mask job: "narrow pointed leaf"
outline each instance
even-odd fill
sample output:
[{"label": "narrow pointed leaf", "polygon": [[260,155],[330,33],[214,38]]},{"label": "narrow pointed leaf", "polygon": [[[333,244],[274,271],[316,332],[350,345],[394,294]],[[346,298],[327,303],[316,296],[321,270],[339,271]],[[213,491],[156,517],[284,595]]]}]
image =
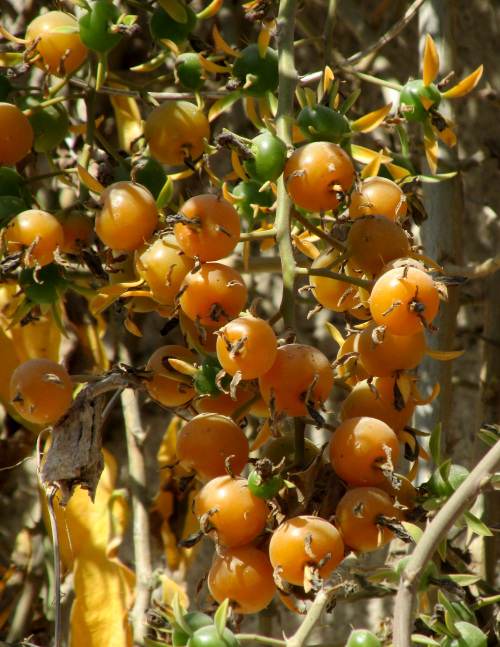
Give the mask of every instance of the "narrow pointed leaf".
[{"label": "narrow pointed leaf", "polygon": [[230,74],[231,72],[230,68],[225,65],[220,65],[214,62],[207,59],[200,54],[198,54],[198,58],[203,68],[207,70],[208,72],[218,74]]},{"label": "narrow pointed leaf", "polygon": [[162,7],[169,15],[172,19],[179,23],[185,24],[187,21],[187,12],[183,3],[176,0],[158,0],[158,2]]},{"label": "narrow pointed leaf", "polygon": [[465,352],[464,350],[450,351],[441,351],[433,349],[427,348],[425,352],[429,356],[435,359],[443,361],[456,359],[461,356]]},{"label": "narrow pointed leaf", "polygon": [[130,68],[131,71],[136,72],[148,72],[153,71],[162,65],[165,61],[170,55],[170,53],[168,50],[164,50],[159,53],[159,55],[139,65]]},{"label": "narrow pointed leaf", "polygon": [[447,539],[445,536],[441,541],[438,546],[438,551],[440,558],[442,562],[446,562],[447,546]]},{"label": "narrow pointed leaf", "polygon": [[96,179],[82,166],[78,163],[78,174],[80,179],[85,186],[91,191],[100,195],[104,191],[105,187]]},{"label": "narrow pointed leaf", "polygon": [[[375,158],[379,155],[379,153],[365,147],[355,144],[351,144],[350,149],[350,153],[353,158],[357,161],[363,164],[368,164]],[[384,164],[392,161],[392,158],[386,155],[382,154],[381,159],[381,163]]]},{"label": "narrow pointed leaf", "polygon": [[238,90],[236,90],[217,100],[211,107],[209,111],[208,116],[209,121],[212,121],[230,107],[234,103],[240,98],[241,94]]},{"label": "narrow pointed leaf", "polygon": [[307,99],[309,105],[313,107],[316,105],[317,101],[316,93],[311,89],[313,88],[306,87],[304,89]]},{"label": "narrow pointed leaf", "polygon": [[198,19],[204,19],[209,18],[215,15],[219,11],[223,4],[223,0],[213,0],[206,8],[196,14]]},{"label": "narrow pointed leaf", "polygon": [[249,119],[255,127],[259,130],[264,126],[264,124],[260,117],[257,113],[255,106],[254,100],[250,97],[246,97],[244,104],[245,106],[245,110]]},{"label": "narrow pointed leaf", "polygon": [[396,128],[400,141],[401,145],[401,152],[404,157],[408,158],[409,151],[407,134],[405,129],[399,123]]},{"label": "narrow pointed leaf", "polygon": [[478,518],[469,511],[464,511],[464,518],[467,524],[472,531],[476,534],[483,536],[493,536],[492,531]]},{"label": "narrow pointed leaf", "polygon": [[385,166],[395,181],[400,180],[411,175],[410,171],[407,169],[398,165],[391,163],[387,163]]},{"label": "narrow pointed leaf", "polygon": [[424,55],[423,72],[423,78],[424,84],[427,88],[435,79],[439,70],[439,58],[434,41],[428,33]]},{"label": "narrow pointed leaf", "polygon": [[227,616],[229,605],[229,600],[230,599],[226,598],[219,607],[216,612],[214,616],[214,622],[216,629],[217,634],[220,639],[223,636],[227,621]]},{"label": "narrow pointed leaf", "polygon": [[346,99],[342,105],[339,111],[341,114],[345,115],[348,111],[354,104],[357,100],[359,96],[361,93],[361,89],[358,89],[350,94]]},{"label": "narrow pointed leaf", "polygon": [[315,245],[309,241],[305,240],[301,240],[299,237],[294,234],[292,234],[293,241],[299,250],[306,256],[314,260],[319,254],[319,251]]},{"label": "narrow pointed leaf", "polygon": [[173,194],[173,182],[170,176],[168,176],[165,183],[158,196],[156,200],[157,209],[161,209],[169,203],[172,198]]},{"label": "narrow pointed leaf", "polygon": [[448,577],[454,582],[459,585],[463,587],[470,586],[476,583],[481,580],[481,576],[465,573],[467,574],[449,574]]},{"label": "narrow pointed leaf", "polygon": [[323,93],[328,93],[333,83],[335,77],[333,72],[331,68],[327,65],[324,72],[323,79]]},{"label": "narrow pointed leaf", "polygon": [[355,132],[362,132],[366,133],[371,131],[378,127],[389,113],[392,107],[392,103],[391,103],[375,111],[371,112],[357,120],[351,123],[351,130]]},{"label": "narrow pointed leaf", "polygon": [[326,328],[327,328],[328,332],[331,336],[337,343],[340,347],[344,343],[344,339],[342,335],[338,329],[332,324],[326,320],[325,324]]},{"label": "narrow pointed leaf", "polygon": [[480,79],[482,75],[483,71],[483,64],[472,73],[456,85],[448,90],[442,93],[442,96],[446,98],[454,98],[461,97],[469,93],[476,86]]},{"label": "narrow pointed leaf", "polygon": [[447,145],[451,147],[455,146],[457,141],[456,136],[451,127],[447,126],[442,130],[437,129],[432,123],[433,130],[442,141]]},{"label": "narrow pointed leaf", "polygon": [[216,25],[214,24],[212,33],[215,45],[221,50],[227,54],[231,56],[238,57],[238,58],[242,56],[238,51],[233,48],[224,40],[219,31]]},{"label": "narrow pointed leaf", "polygon": [[423,530],[416,525],[406,521],[403,521],[402,524],[404,528],[412,538],[414,542],[418,542],[423,534]]},{"label": "narrow pointed leaf", "polygon": [[438,156],[438,143],[435,134],[431,127],[427,123],[424,126],[424,143],[427,161],[432,175],[436,175]]},{"label": "narrow pointed leaf", "polygon": [[377,176],[381,166],[382,150],[380,150],[378,154],[374,157],[374,159],[367,164],[363,170],[361,174],[361,178],[364,179],[371,177]]},{"label": "narrow pointed leaf", "polygon": [[271,32],[267,29],[262,29],[259,34],[257,44],[260,57],[263,59],[265,58],[270,43],[271,37]]},{"label": "narrow pointed leaf", "polygon": [[249,179],[239,159],[238,155],[236,151],[231,151],[231,160],[233,167],[234,171],[235,171],[239,178],[245,182]]},{"label": "narrow pointed leaf", "polygon": [[435,646],[440,647],[441,643],[438,642],[432,638],[429,637],[424,635],[418,634],[412,634],[411,639],[412,643],[419,644]]}]

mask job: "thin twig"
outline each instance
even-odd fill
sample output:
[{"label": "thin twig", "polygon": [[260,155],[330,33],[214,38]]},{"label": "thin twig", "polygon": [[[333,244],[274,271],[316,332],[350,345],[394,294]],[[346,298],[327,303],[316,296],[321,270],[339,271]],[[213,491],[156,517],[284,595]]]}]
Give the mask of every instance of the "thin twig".
[{"label": "thin twig", "polygon": [[478,464],[437,514],[428,526],[417,544],[403,572],[396,599],[394,615],[394,647],[408,647],[411,643],[411,638],[413,622],[413,611],[420,581],[427,565],[436,551],[440,541],[444,538],[453,525],[476,497],[490,486],[490,479],[500,465],[500,442],[497,442]]}]

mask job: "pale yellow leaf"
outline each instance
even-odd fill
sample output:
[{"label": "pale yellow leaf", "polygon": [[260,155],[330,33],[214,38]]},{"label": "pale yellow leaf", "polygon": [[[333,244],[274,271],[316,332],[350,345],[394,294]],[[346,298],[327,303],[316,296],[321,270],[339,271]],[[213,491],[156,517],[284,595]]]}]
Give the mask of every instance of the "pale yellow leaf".
[{"label": "pale yellow leaf", "polygon": [[327,321],[326,320],[325,325],[328,331],[332,338],[336,341],[339,346],[342,346],[345,340],[340,332],[334,325]]},{"label": "pale yellow leaf", "polygon": [[233,168],[236,173],[240,179],[244,181],[248,181],[248,177],[241,163],[238,155],[236,151],[231,151],[231,160]]},{"label": "pale yellow leaf", "polygon": [[465,352],[464,350],[450,351],[442,351],[430,348],[426,348],[426,354],[434,359],[442,361],[451,360],[455,359],[461,356]]},{"label": "pale yellow leaf", "polygon": [[254,100],[250,97],[246,97],[244,103],[246,112],[249,119],[255,127],[259,130],[264,127],[264,123],[261,119],[256,110]]},{"label": "pale yellow leaf", "polygon": [[426,47],[425,47],[423,67],[423,78],[424,86],[427,87],[435,80],[439,70],[439,58],[435,44],[431,36],[427,33]]},{"label": "pale yellow leaf", "polygon": [[292,237],[295,244],[300,251],[309,258],[314,259],[318,256],[320,252],[314,244],[309,241],[300,239],[297,235],[293,234],[292,233]]},{"label": "pale yellow leaf", "polygon": [[220,65],[204,57],[200,54],[198,54],[198,58],[203,68],[207,70],[208,72],[218,74],[231,74],[231,69],[226,65]]},{"label": "pale yellow leaf", "polygon": [[392,176],[394,180],[399,180],[411,175],[409,170],[405,168],[394,164],[389,162],[385,164],[386,168]]},{"label": "pale yellow leaf", "polygon": [[377,176],[380,169],[383,152],[382,148],[377,155],[366,165],[361,174],[361,178],[364,179],[371,177]]},{"label": "pale yellow leaf", "polygon": [[334,74],[331,68],[327,65],[324,72],[323,79],[323,92],[326,93],[331,89],[334,79]]},{"label": "pale yellow leaf", "polygon": [[77,165],[79,177],[83,184],[85,184],[89,190],[100,195],[104,191],[105,187],[96,179],[82,166],[79,164]]},{"label": "pale yellow leaf", "polygon": [[[351,144],[350,149],[350,153],[353,158],[357,161],[364,164],[368,164],[375,158],[380,154],[377,152],[362,146],[354,144]],[[380,160],[382,164],[387,164],[388,162],[392,162],[392,157],[382,154]]]},{"label": "pale yellow leaf", "polygon": [[172,579],[165,575],[161,575],[160,579],[162,586],[162,602],[167,605],[171,606],[173,598],[176,594],[179,598],[179,603],[184,609],[188,609],[190,602],[189,598],[184,590]]},{"label": "pale yellow leaf", "polygon": [[424,143],[426,155],[427,160],[431,174],[435,174],[437,169],[438,153],[438,142],[433,131],[426,127],[424,135]]},{"label": "pale yellow leaf", "polygon": [[272,436],[271,428],[267,420],[259,431],[250,448],[251,452],[255,451],[264,445]]},{"label": "pale yellow leaf", "polygon": [[183,24],[187,22],[187,12],[183,2],[179,2],[179,0],[158,0],[158,2],[162,7],[169,15],[175,21]]},{"label": "pale yellow leaf", "polygon": [[216,25],[214,24],[212,32],[214,42],[217,47],[225,53],[232,56],[240,58],[242,56],[240,52],[231,47],[224,39],[221,35]]},{"label": "pale yellow leaf", "polygon": [[472,73],[456,85],[448,90],[442,93],[442,96],[446,98],[454,98],[461,97],[469,93],[476,86],[480,79],[482,75],[483,71],[483,64]]},{"label": "pale yellow leaf", "polygon": [[[121,149],[130,154],[132,153],[132,145],[135,141],[137,147],[137,141],[142,135],[141,114],[136,100],[131,97],[120,95],[110,95],[110,101],[114,110],[116,122],[116,128]],[[109,86],[119,88],[123,86],[113,82],[109,82]]]},{"label": "pale yellow leaf", "polygon": [[371,112],[355,121],[351,123],[351,130],[355,132],[369,132],[378,127],[389,113],[392,107],[392,103],[391,103],[375,111]]},{"label": "pale yellow leaf", "polygon": [[[70,125],[68,128],[69,131],[75,134],[78,134],[85,135],[87,130],[87,125],[86,123],[84,124],[80,124]],[[99,116],[95,121],[95,127],[98,128],[104,119],[104,115]]]},{"label": "pale yellow leaf", "polygon": [[259,34],[257,43],[258,47],[259,55],[263,60],[266,56],[267,50],[269,46],[271,37],[271,32],[267,29],[262,29]]},{"label": "pale yellow leaf", "polygon": [[223,4],[223,0],[213,0],[206,8],[201,11],[197,13],[197,17],[199,20],[209,18],[215,15],[219,11]]}]

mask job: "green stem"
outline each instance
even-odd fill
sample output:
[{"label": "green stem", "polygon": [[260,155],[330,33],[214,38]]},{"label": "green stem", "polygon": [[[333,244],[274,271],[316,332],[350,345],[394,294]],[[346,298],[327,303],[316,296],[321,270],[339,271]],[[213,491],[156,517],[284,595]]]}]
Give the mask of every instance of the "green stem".
[{"label": "green stem", "polygon": [[248,232],[240,234],[239,242],[242,242],[275,238],[276,234],[275,229],[260,231],[256,231]]},{"label": "green stem", "polygon": [[286,647],[286,642],[282,640],[277,639],[256,634],[237,634],[238,642],[254,642],[258,643],[271,645],[275,647]]},{"label": "green stem", "polygon": [[334,279],[369,290],[373,287],[374,282],[371,280],[363,279],[333,272],[325,268],[297,268],[297,275],[318,276]]},{"label": "green stem", "polygon": [[235,421],[239,419],[241,415],[246,413],[256,402],[260,400],[262,396],[258,393],[253,396],[250,400],[242,405],[231,414],[231,418]]},{"label": "green stem", "polygon": [[310,233],[315,235],[322,240],[328,243],[332,247],[342,252],[345,252],[347,248],[344,244],[321,229],[312,224],[303,214],[294,209],[292,215],[293,219],[301,223]]},{"label": "green stem", "polygon": [[329,0],[328,7],[327,17],[323,34],[324,38],[324,65],[332,66],[333,58],[333,53],[334,43],[333,34],[337,9],[337,0]]},{"label": "green stem", "polygon": [[371,83],[377,85],[391,89],[401,92],[404,86],[394,82],[387,81],[359,71],[351,67],[342,67],[343,71],[356,77],[360,79]]},{"label": "green stem", "polygon": [[[276,119],[277,134],[288,145],[292,145],[292,122],[294,97],[297,80],[297,76],[294,60],[294,22],[297,4],[297,0],[283,0],[280,4],[278,15],[278,33],[277,38],[279,61],[279,86],[278,107]],[[278,181],[277,207],[275,224],[276,238],[279,247],[282,266],[283,284],[281,310],[285,327],[295,328],[295,286],[297,275],[291,236],[291,220],[292,204],[285,189],[282,177]]]}]

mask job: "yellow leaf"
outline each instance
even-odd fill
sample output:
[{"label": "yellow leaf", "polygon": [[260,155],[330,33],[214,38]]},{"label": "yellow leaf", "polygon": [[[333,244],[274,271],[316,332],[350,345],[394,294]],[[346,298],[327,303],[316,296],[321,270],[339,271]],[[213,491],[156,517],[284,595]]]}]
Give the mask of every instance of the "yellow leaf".
[{"label": "yellow leaf", "polygon": [[324,93],[328,93],[331,88],[335,77],[334,76],[332,69],[327,65],[325,68],[323,79],[323,89]]},{"label": "yellow leaf", "polygon": [[[84,124],[80,124],[70,125],[68,128],[69,131],[75,134],[78,134],[85,135],[87,130],[87,125],[86,123]],[[104,119],[104,115],[99,116],[95,121],[95,127],[98,128]]]},{"label": "yellow leaf", "polygon": [[263,128],[264,124],[258,115],[255,106],[254,100],[250,97],[246,97],[244,103],[246,112],[249,119],[255,127],[259,130]]},{"label": "yellow leaf", "polygon": [[308,104],[314,107],[316,105],[317,99],[316,94],[312,88],[306,87],[304,89],[308,102]]},{"label": "yellow leaf", "polygon": [[[134,98],[122,95],[110,95],[110,100],[115,113],[116,125],[120,146],[120,148],[130,154],[132,153],[132,143],[137,141],[142,135],[141,116],[137,102]],[[109,86],[115,88],[124,88],[120,84],[110,81]]]},{"label": "yellow leaf", "polygon": [[131,288],[137,287],[144,284],[144,279],[141,278],[137,280],[130,282],[117,283],[103,286],[96,291],[99,293],[108,296],[119,296],[121,295]]},{"label": "yellow leaf", "polygon": [[89,190],[100,195],[104,191],[105,187],[96,179],[82,166],[79,164],[77,165],[79,177],[83,184],[85,184]]},{"label": "yellow leaf", "polygon": [[362,132],[366,133],[371,131],[378,127],[389,113],[392,107],[392,103],[391,103],[375,111],[371,112],[355,121],[351,125],[351,130],[355,132]]},{"label": "yellow leaf", "polygon": [[442,93],[442,96],[446,98],[454,98],[461,97],[469,93],[476,86],[480,79],[482,75],[483,71],[483,64],[472,73],[456,85],[448,90]]},{"label": "yellow leaf", "polygon": [[424,143],[427,160],[431,174],[434,175],[437,169],[438,153],[438,143],[435,134],[431,128],[424,128]]},{"label": "yellow leaf", "polygon": [[271,32],[267,29],[262,29],[258,37],[258,42],[257,40],[259,54],[262,59],[264,59],[266,55],[269,45],[271,37]]},{"label": "yellow leaf", "polygon": [[425,47],[423,67],[423,78],[424,86],[427,87],[435,80],[439,70],[439,58],[434,41],[431,36],[427,33],[426,47]]},{"label": "yellow leaf", "polygon": [[13,67],[22,63],[23,61],[23,53],[6,52],[2,52],[0,55],[0,67]]},{"label": "yellow leaf", "polygon": [[227,54],[236,57],[240,58],[243,56],[239,52],[226,43],[226,42],[221,35],[216,25],[214,24],[212,32],[213,37],[215,45],[221,50]]},{"label": "yellow leaf", "polygon": [[423,448],[420,444],[419,447],[419,458],[421,458],[426,461],[431,461],[431,459],[429,455]]},{"label": "yellow leaf", "polygon": [[334,325],[327,321],[326,320],[325,325],[328,331],[332,338],[336,341],[339,346],[342,346],[345,340],[340,332]]},{"label": "yellow leaf", "polygon": [[135,324],[130,316],[127,316],[124,322],[125,327],[130,333],[139,338],[143,336],[142,333],[137,325]]},{"label": "yellow leaf", "polygon": [[394,164],[389,162],[385,164],[386,168],[392,176],[394,180],[399,180],[411,175],[409,171],[405,168]]},{"label": "yellow leaf", "polygon": [[165,575],[161,575],[160,580],[162,584],[162,602],[170,606],[175,595],[178,595],[181,606],[186,610],[189,606],[190,601],[185,591],[172,579]]},{"label": "yellow leaf", "polygon": [[455,134],[451,128],[447,126],[442,130],[437,129],[432,123],[433,130],[442,141],[447,145],[451,147],[456,145],[457,139]]},{"label": "yellow leaf", "polygon": [[198,19],[204,19],[209,18],[215,15],[219,11],[223,4],[223,0],[214,0],[204,9],[196,14]]},{"label": "yellow leaf", "polygon": [[240,200],[233,195],[229,190],[227,184],[227,182],[224,182],[222,186],[222,192],[224,199],[231,203],[233,205],[237,205]]},{"label": "yellow leaf", "polygon": [[147,61],[136,66],[130,67],[130,70],[134,72],[149,72],[153,71],[162,65],[165,61],[170,55],[170,52],[166,49],[161,51],[157,56]]},{"label": "yellow leaf", "polygon": [[421,95],[418,95],[422,103],[422,104],[427,112],[435,103],[435,101]]},{"label": "yellow leaf", "polygon": [[294,241],[298,249],[305,255],[309,258],[314,259],[319,255],[319,251],[315,245],[309,241],[305,240],[301,240],[296,234],[292,234],[293,241]]},{"label": "yellow leaf", "polygon": [[209,111],[208,116],[209,121],[211,122],[226,110],[234,103],[238,100],[240,96],[240,92],[237,90],[215,101],[212,105]]},{"label": "yellow leaf", "polygon": [[271,429],[268,421],[267,420],[259,431],[250,448],[251,452],[255,451],[264,445],[272,436]]},{"label": "yellow leaf", "polygon": [[231,151],[231,160],[233,168],[236,173],[240,179],[244,181],[248,181],[248,177],[239,159],[238,155],[236,151]]},{"label": "yellow leaf", "polygon": [[231,69],[226,65],[220,65],[212,61],[207,59],[200,54],[198,54],[199,61],[204,69],[211,73],[220,74],[231,74]]},{"label": "yellow leaf", "polygon": [[383,152],[382,148],[377,155],[366,165],[361,174],[361,178],[364,179],[369,178],[367,177],[377,176],[380,169],[381,161]]},{"label": "yellow leaf", "polygon": [[426,350],[426,354],[434,359],[442,361],[452,360],[457,358],[461,356],[464,352],[464,350],[452,351],[443,351],[427,348]]},{"label": "yellow leaf", "polygon": [[[350,153],[353,158],[357,161],[364,164],[368,164],[375,158],[379,155],[379,153],[365,147],[359,145],[351,144],[350,149]],[[388,162],[392,162],[392,157],[382,154],[381,159],[381,164],[387,164]]]}]

